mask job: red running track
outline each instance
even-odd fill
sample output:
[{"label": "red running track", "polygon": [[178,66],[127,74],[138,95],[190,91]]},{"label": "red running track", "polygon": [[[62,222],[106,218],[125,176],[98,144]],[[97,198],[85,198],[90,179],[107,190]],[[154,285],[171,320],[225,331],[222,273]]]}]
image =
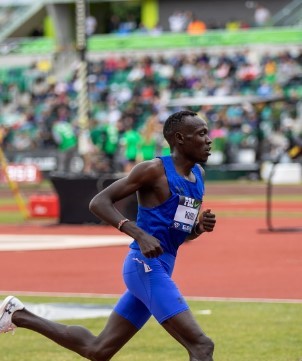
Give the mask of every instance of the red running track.
[{"label": "red running track", "polygon": [[[173,278],[185,296],[247,298],[290,299],[302,299],[301,281],[302,277],[302,234],[298,232],[272,233],[265,231],[264,221],[257,218],[218,218],[217,227],[213,233],[204,235],[190,243],[183,245],[180,249]],[[128,250],[128,246],[46,251],[28,251],[0,252],[0,291],[52,292],[114,294],[121,294],[124,290],[121,272],[123,258]],[[18,227],[12,226],[0,226],[0,233],[35,234],[119,234],[113,227],[99,226],[35,226],[27,225]],[[297,225],[298,219],[278,220],[280,226]]]}]

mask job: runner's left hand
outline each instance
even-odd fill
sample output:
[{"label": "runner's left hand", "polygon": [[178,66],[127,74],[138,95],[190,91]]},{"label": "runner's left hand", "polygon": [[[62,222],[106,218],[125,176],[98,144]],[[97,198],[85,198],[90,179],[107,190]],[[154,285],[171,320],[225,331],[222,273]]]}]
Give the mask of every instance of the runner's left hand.
[{"label": "runner's left hand", "polygon": [[199,228],[204,232],[212,232],[215,226],[216,222],[216,218],[215,214],[211,212],[211,209],[207,209],[201,213],[199,217]]}]

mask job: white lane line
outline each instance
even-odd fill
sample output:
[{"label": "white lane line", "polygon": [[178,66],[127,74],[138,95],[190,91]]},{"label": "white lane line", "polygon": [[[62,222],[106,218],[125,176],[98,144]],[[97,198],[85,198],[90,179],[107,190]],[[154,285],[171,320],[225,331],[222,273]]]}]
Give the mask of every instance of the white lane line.
[{"label": "white lane line", "polygon": [[26,308],[31,312],[39,316],[50,320],[57,321],[75,319],[97,318],[100,317],[108,317],[112,312],[114,306],[91,304],[83,304],[73,303],[69,302],[64,304],[65,303],[41,303],[37,304],[29,303],[24,303]]},{"label": "white lane line", "polygon": [[129,245],[132,240],[131,238],[125,235],[96,235],[98,236],[92,235],[23,235],[1,234],[0,237],[0,251],[19,251],[40,250],[65,249],[95,247],[110,246]]}]

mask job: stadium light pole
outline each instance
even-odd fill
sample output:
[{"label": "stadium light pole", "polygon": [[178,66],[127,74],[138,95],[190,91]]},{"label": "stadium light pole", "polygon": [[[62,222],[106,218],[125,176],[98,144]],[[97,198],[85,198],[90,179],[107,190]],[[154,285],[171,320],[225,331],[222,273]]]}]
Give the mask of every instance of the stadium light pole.
[{"label": "stadium light pole", "polygon": [[86,152],[85,147],[86,149],[87,140],[86,133],[89,127],[89,110],[88,87],[88,64],[86,56],[87,50],[86,20],[87,12],[87,0],[76,0],[76,48],[78,53],[79,59],[79,64],[77,76],[80,83],[80,89],[78,95],[78,122],[80,131],[78,145],[79,153],[82,154]]}]

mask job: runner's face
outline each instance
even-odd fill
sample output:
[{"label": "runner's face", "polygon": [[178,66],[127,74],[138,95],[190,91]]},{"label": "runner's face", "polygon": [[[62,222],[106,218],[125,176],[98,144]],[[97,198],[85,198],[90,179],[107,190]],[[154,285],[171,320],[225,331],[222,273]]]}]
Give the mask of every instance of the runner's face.
[{"label": "runner's face", "polygon": [[187,117],[184,128],[182,132],[184,138],[183,149],[187,157],[191,160],[195,162],[205,163],[210,155],[211,145],[212,141],[209,137],[207,123],[202,119],[196,116],[194,117]]}]

